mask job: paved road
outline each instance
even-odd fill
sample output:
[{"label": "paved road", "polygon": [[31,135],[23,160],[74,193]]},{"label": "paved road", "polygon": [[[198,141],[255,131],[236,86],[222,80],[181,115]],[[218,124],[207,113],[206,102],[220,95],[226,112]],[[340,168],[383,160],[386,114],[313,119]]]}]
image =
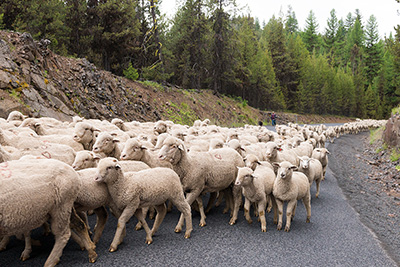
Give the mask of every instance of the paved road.
[{"label": "paved road", "polygon": [[[265,265],[278,266],[399,266],[389,258],[375,237],[360,221],[357,214],[347,202],[333,175],[332,170],[328,169],[326,179],[321,186],[320,199],[315,198],[315,184],[312,188],[312,210],[311,223],[305,223],[306,215],[304,206],[300,202],[290,232],[277,231],[272,222],[272,215],[267,213],[267,233],[261,232],[259,224],[255,218],[251,226],[244,220],[243,211],[240,211],[237,225],[229,226],[229,216],[222,213],[222,208],[213,209],[207,217],[207,226],[202,228],[198,226],[200,217],[197,211],[193,213],[194,230],[190,239],[184,239],[183,233],[178,234],[174,233],[174,227],[178,220],[179,215],[176,210],[168,214],[154,238],[154,243],[150,245],[145,244],[145,231],[134,232],[135,218],[128,225],[128,233],[123,243],[119,247],[117,252],[109,253],[108,249],[116,229],[117,221],[111,216],[107,223],[105,231],[97,247],[98,259],[96,263],[92,264],[88,263],[87,253],[80,251],[78,246],[72,240],[67,244],[60,262],[59,266],[208,266],[261,266]],[[13,239],[7,250],[0,253],[0,266],[38,266],[43,265],[51,249],[52,244],[51,237],[43,238],[40,231],[36,231],[33,236],[48,245],[35,248],[31,259],[22,264],[19,260],[19,256],[23,249],[23,242]],[[94,215],[90,219],[94,225]]]}]

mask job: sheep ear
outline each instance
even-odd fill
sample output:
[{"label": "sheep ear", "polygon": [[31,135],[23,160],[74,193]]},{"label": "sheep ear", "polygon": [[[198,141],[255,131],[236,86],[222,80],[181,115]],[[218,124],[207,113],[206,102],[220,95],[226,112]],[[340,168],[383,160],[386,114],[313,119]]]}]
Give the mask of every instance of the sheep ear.
[{"label": "sheep ear", "polygon": [[184,145],[183,144],[179,144],[178,147],[178,149],[183,151],[184,149]]},{"label": "sheep ear", "polygon": [[298,169],[298,167],[294,165],[293,165],[288,168],[294,171],[297,171]]},{"label": "sheep ear", "polygon": [[326,153],[328,154],[332,154],[327,150],[326,148]]},{"label": "sheep ear", "polygon": [[148,148],[146,147],[142,145],[143,146],[140,146],[141,151],[142,150],[146,150]]},{"label": "sheep ear", "polygon": [[261,162],[260,161],[256,161],[257,164],[260,165],[261,165]]},{"label": "sheep ear", "polygon": [[92,152],[91,151],[91,155],[92,155],[94,160],[100,160],[101,159],[100,155],[96,154]]},{"label": "sheep ear", "polygon": [[118,139],[113,139],[113,142],[116,143],[117,143],[121,141]]}]

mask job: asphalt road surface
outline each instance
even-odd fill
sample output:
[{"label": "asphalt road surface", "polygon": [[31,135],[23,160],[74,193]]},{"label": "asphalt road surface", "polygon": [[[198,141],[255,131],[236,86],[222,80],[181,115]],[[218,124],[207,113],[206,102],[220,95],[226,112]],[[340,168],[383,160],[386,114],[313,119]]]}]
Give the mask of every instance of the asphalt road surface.
[{"label": "asphalt road surface", "polygon": [[[306,223],[306,213],[303,205],[300,201],[292,224],[290,232],[278,231],[272,221],[272,214],[267,214],[267,233],[261,232],[260,224],[253,216],[253,224],[249,225],[240,209],[237,223],[233,226],[229,225],[229,214],[222,214],[223,207],[213,208],[207,216],[207,226],[199,227],[200,214],[193,211],[193,230],[191,239],[185,239],[183,233],[173,233],[180,214],[176,209],[167,215],[153,239],[153,244],[149,245],[145,244],[145,232],[133,230],[137,221],[134,217],[128,224],[127,236],[116,252],[112,253],[108,252],[117,224],[116,219],[110,215],[105,230],[96,250],[99,256],[95,264],[88,263],[87,251],[80,251],[79,247],[74,241],[70,240],[64,250],[59,266],[267,266],[399,266],[386,253],[373,233],[363,225],[355,211],[346,200],[332,172],[333,170],[328,169],[326,179],[321,184],[320,198],[315,198],[315,183],[312,187],[312,208],[311,223]],[[24,243],[13,238],[6,250],[0,253],[0,266],[39,266],[43,265],[51,250],[53,243],[53,237],[42,237],[42,229],[33,232],[33,238],[41,240],[43,246],[34,248],[30,259],[24,262],[18,260],[24,247]],[[93,229],[95,220],[94,214],[90,219]],[[149,220],[151,226],[153,221]]]}]

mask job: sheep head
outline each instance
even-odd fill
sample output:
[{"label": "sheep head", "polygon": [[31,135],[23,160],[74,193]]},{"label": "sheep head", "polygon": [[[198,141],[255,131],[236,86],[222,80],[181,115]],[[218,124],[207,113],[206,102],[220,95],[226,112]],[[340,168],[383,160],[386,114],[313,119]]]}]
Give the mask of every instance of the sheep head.
[{"label": "sheep head", "polygon": [[100,182],[109,183],[114,181],[117,180],[120,175],[122,175],[122,169],[117,159],[109,157],[103,159],[101,159],[99,163],[97,168],[97,172],[95,177],[95,181]]},{"label": "sheep head", "polygon": [[126,141],[125,146],[121,154],[121,160],[135,160],[139,161],[142,159],[144,152],[145,148],[146,150],[147,148],[143,146],[139,139],[135,138],[131,138]]},{"label": "sheep head", "polygon": [[246,166],[247,167],[253,170],[253,171],[255,170],[257,166],[261,164],[259,161],[258,157],[253,154],[248,154],[250,155],[247,155],[244,159]]},{"label": "sheep head", "polygon": [[106,153],[104,154],[111,153],[115,148],[115,147],[119,141],[119,140],[114,138],[111,134],[104,132],[103,132],[99,134],[95,143],[93,146],[93,150],[91,151],[98,153]]},{"label": "sheep head", "polygon": [[73,169],[77,171],[78,170],[80,170],[88,168],[92,168],[97,167],[97,164],[100,159],[100,156],[90,151],[85,150],[81,151],[77,151],[75,159],[72,165]]},{"label": "sheep head", "polygon": [[186,153],[185,150],[184,144],[181,140],[171,136],[165,139],[163,145],[160,150],[158,156],[159,160],[164,160],[168,161],[172,164],[175,165],[180,161],[182,157],[182,153]]},{"label": "sheep head", "polygon": [[266,148],[266,157],[270,159],[271,158],[275,158],[277,154],[278,150],[278,147],[276,143],[271,141],[269,142],[267,142],[265,146]]},{"label": "sheep head", "polygon": [[299,168],[304,169],[304,170],[309,169],[311,159],[307,156],[302,156],[304,157],[298,157],[299,161]]},{"label": "sheep head", "polygon": [[73,136],[74,141],[78,142],[83,144],[92,142],[94,138],[95,135],[94,132],[100,132],[100,130],[94,127],[90,124],[83,122],[79,122],[75,124]]},{"label": "sheep head", "polygon": [[248,185],[253,182],[254,177],[253,174],[253,170],[247,167],[238,167],[238,171],[235,183],[236,186],[244,186]]},{"label": "sheep head", "polygon": [[272,164],[276,170],[277,175],[276,178],[285,180],[286,179],[291,179],[293,172],[298,170],[297,166],[294,165],[289,162],[285,161],[284,161],[280,163],[272,163]]}]

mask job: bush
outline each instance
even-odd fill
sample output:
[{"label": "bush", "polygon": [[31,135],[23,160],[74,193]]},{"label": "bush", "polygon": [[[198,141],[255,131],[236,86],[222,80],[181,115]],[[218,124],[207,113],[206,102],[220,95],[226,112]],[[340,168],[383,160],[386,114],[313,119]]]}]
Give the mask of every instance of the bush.
[{"label": "bush", "polygon": [[133,81],[137,80],[139,77],[138,70],[133,67],[131,62],[130,61],[128,68],[124,70],[123,71],[124,76],[129,79]]}]

